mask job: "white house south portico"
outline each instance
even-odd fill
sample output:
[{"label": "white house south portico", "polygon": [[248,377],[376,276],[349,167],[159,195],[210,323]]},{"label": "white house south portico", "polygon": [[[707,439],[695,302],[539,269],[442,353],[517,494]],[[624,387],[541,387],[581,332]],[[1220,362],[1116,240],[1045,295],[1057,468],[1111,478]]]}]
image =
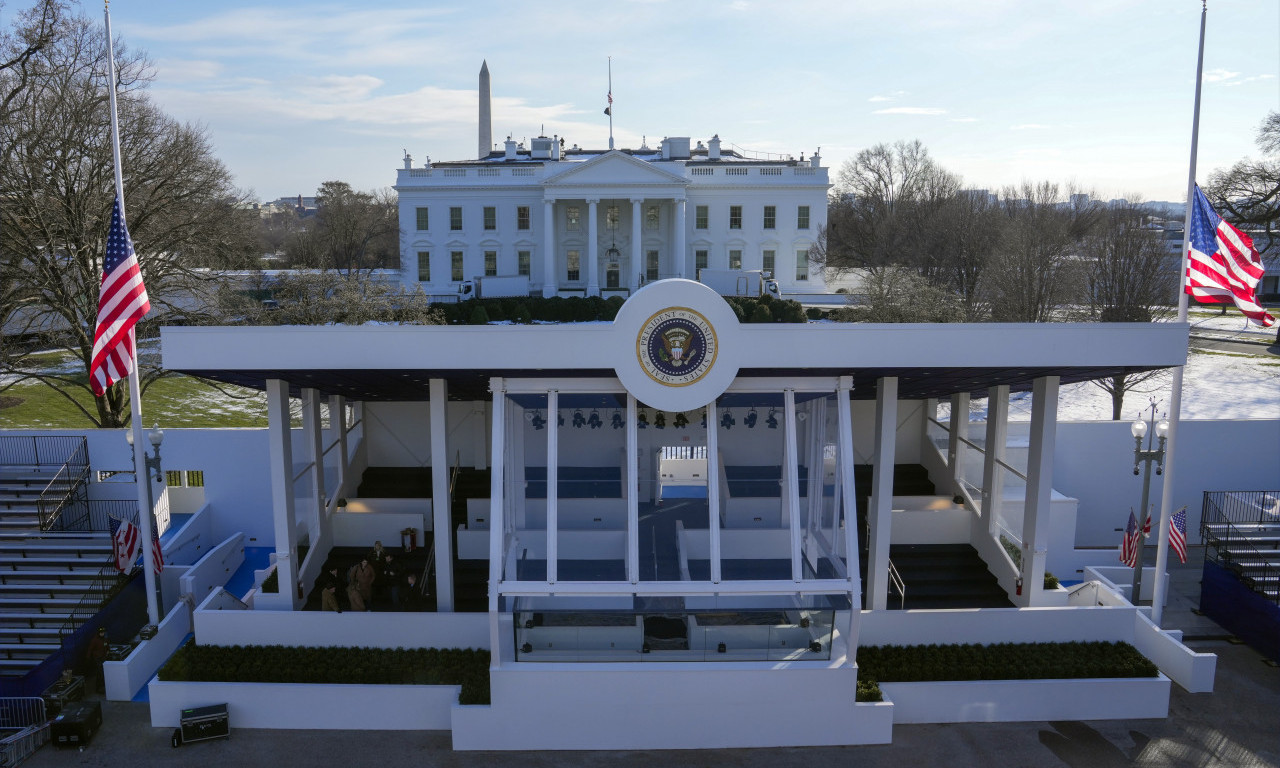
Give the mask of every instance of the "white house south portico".
[{"label": "white house south portico", "polygon": [[[728,304],[705,285],[675,278],[636,289],[611,323],[547,326],[165,328],[162,339],[166,368],[266,390],[270,396],[279,582],[311,588],[334,536],[335,510],[290,494],[296,472],[288,446],[289,396],[344,398],[362,411],[364,464],[431,467],[430,522],[441,614],[466,608],[454,598],[455,576],[479,565],[486,570],[493,705],[454,712],[454,741],[459,748],[602,748],[865,743],[888,740],[892,715],[853,703],[860,634],[899,604],[890,598],[890,546],[951,536],[985,560],[1004,608],[1063,606],[1042,584],[1046,564],[1075,557],[1073,531],[1062,540],[1052,492],[1053,442],[1058,384],[1179,364],[1185,359],[1187,328],[1177,324],[930,325],[740,324]],[[1034,404],[1025,464],[997,450],[1010,391],[1031,391]],[[903,513],[894,479],[903,467],[926,473],[944,510]],[[465,498],[465,518],[451,517],[454,467],[487,474],[486,484]],[[990,397],[988,452],[967,431],[967,400],[974,395]],[[293,589],[283,589],[254,610],[295,610],[301,605]],[[354,479],[316,496],[353,496]],[[951,400],[950,420],[936,418],[939,399]],[[600,163],[622,161],[647,174],[632,158],[601,156]],[[374,507],[352,524],[377,524]],[[300,563],[296,544],[304,537],[312,546]],[[777,707],[778,700],[808,702],[805,707]],[[320,419],[308,416],[303,430],[317,430]]]}]

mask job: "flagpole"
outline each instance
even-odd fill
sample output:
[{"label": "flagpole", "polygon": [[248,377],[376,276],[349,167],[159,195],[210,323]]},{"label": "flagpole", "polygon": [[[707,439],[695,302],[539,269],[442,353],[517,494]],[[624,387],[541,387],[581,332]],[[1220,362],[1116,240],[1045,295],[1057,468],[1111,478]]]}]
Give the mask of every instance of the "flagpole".
[{"label": "flagpole", "polygon": [[[1168,417],[1168,434],[1157,549],[1156,578],[1154,586],[1151,617],[1156,626],[1160,626],[1167,592],[1166,575],[1168,557],[1169,525],[1173,505],[1175,456],[1185,364],[1173,369],[1170,410]],[[1196,180],[1205,32],[1207,12],[1207,0],[1203,0],[1196,73],[1192,131],[1183,243],[1180,263],[1179,298],[1177,321],[1185,324],[1188,319],[1189,298],[1186,289],[1188,275],[1191,220]]]},{"label": "flagpole", "polygon": [[[139,525],[142,547],[143,569],[149,624],[155,627],[159,622],[155,577],[153,570],[150,478],[146,462],[146,437],[141,414],[141,399],[135,331],[130,329],[134,361],[128,375],[128,382],[136,482],[139,507]],[[109,94],[111,135],[114,166],[115,194],[119,202],[121,222],[126,223],[125,214],[121,155],[116,97],[116,75],[109,9],[109,0],[104,0],[104,13],[107,44],[107,63]]]},{"label": "flagpole", "polygon": [[613,124],[612,105],[612,100],[611,93],[612,89],[611,72],[611,55],[608,59],[608,79],[609,109],[609,149],[614,150]]}]

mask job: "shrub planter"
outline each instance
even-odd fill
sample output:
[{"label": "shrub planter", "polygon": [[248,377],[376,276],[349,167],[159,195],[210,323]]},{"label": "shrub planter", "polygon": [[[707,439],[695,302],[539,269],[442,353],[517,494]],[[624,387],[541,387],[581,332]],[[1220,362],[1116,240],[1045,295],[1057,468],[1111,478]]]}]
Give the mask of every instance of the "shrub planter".
[{"label": "shrub planter", "polygon": [[386,730],[449,730],[451,726],[451,709],[458,704],[460,685],[363,685],[264,683],[191,682],[153,680],[149,685],[151,721],[153,727],[178,727],[181,710],[211,704],[227,703],[230,728]]},{"label": "shrub planter", "polygon": [[1165,718],[1168,714],[1170,679],[1162,674],[1152,678],[1113,678],[1034,680],[997,680],[891,683],[881,681],[880,686],[885,700],[894,703],[894,724],[915,723],[1012,722],[1052,720],[1083,720]]}]

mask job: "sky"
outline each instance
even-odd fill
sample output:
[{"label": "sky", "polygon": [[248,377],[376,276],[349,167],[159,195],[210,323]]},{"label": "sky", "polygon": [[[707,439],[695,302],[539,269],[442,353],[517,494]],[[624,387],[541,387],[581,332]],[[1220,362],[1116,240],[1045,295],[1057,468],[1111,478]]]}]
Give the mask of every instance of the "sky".
[{"label": "sky", "polygon": [[[477,152],[477,75],[484,59],[492,75],[494,141],[555,134],[585,148],[607,147],[608,59],[612,57],[613,128],[618,147],[656,146],[663,136],[712,137],[746,150],[807,157],[818,148],[834,182],[842,163],[876,143],[918,139],[969,187],[994,189],[1026,180],[1074,183],[1108,198],[1182,201],[1188,178],[1200,0],[865,0],[765,2],[761,0],[650,0],[525,2],[366,0],[362,3],[117,0],[111,3],[113,32],[129,46],[147,51],[155,66],[151,95],[173,117],[206,126],[218,157],[258,200],[312,193],[321,182],[338,178],[361,190],[392,186],[406,150],[421,162],[473,159]],[[1257,154],[1255,131],[1268,112],[1280,109],[1280,4],[1273,0],[1210,1],[1206,39],[1198,178]],[[10,0],[0,13],[4,26],[26,2]],[[101,5],[85,0],[83,11],[100,18]]]}]

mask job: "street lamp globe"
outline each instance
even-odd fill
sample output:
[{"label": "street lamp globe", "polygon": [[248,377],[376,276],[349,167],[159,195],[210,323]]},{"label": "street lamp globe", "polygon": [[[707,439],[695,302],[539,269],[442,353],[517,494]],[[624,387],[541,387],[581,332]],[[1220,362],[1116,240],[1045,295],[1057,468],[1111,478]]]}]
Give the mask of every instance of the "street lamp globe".
[{"label": "street lamp globe", "polygon": [[1162,439],[1167,438],[1170,426],[1167,419],[1161,419],[1156,425],[1156,436]]},{"label": "street lamp globe", "polygon": [[1147,429],[1147,424],[1140,417],[1131,423],[1131,433],[1135,438],[1140,439],[1146,435]]}]

